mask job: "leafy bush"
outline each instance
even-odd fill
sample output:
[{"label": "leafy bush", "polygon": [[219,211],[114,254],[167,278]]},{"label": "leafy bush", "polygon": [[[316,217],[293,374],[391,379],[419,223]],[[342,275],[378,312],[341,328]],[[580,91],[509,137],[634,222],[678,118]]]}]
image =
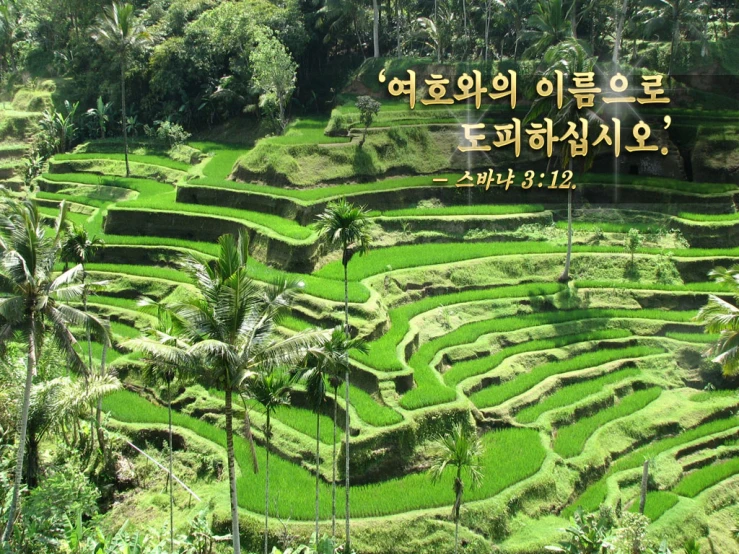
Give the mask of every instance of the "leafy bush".
[{"label": "leafy bush", "polygon": [[181,125],[165,120],[163,121],[154,121],[154,128],[147,125],[144,126],[145,134],[149,137],[166,143],[171,147],[182,144],[192,135],[185,131]]}]

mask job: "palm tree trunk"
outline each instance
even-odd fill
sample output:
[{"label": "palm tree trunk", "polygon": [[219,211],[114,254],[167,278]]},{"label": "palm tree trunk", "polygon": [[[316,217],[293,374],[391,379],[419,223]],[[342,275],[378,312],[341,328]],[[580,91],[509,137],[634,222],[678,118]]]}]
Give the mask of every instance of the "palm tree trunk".
[{"label": "palm tree trunk", "polygon": [[125,89],[125,58],[126,54],[124,50],[121,59],[121,92],[122,114],[122,126],[124,141],[124,153],[126,172],[126,177],[130,177],[130,172],[128,156],[128,142],[126,114]]},{"label": "palm tree trunk", "polygon": [[268,546],[269,530],[268,526],[269,518],[269,482],[270,474],[269,470],[270,452],[270,410],[268,409],[266,414],[267,418],[266,431],[265,429],[266,441],[266,453],[265,476],[266,481],[265,488],[265,519],[264,542],[264,553],[268,554]]},{"label": "palm tree trunk", "polygon": [[374,58],[380,58],[379,37],[379,11],[378,0],[373,0],[373,31],[374,53]]},{"label": "palm tree trunk", "polygon": [[[349,459],[350,449],[350,416],[349,412],[350,396],[349,388],[350,382],[349,368],[347,363],[345,374],[345,480],[345,536],[346,544],[344,552],[351,553],[350,542],[350,463]],[[348,270],[347,249],[344,247],[344,269],[345,301],[345,333],[349,336],[348,303]]]},{"label": "palm tree trunk", "polygon": [[173,518],[174,510],[173,487],[174,480],[173,477],[173,443],[172,420],[171,395],[171,381],[167,380],[168,411],[169,439],[169,472],[168,479],[169,483],[170,517],[170,551],[174,553],[174,527]]},{"label": "palm tree trunk", "polygon": [[336,481],[337,459],[336,445],[337,439],[337,419],[338,415],[337,410],[338,387],[334,387],[334,404],[333,427],[333,435],[332,478],[332,538],[335,538],[336,534]]},{"label": "palm tree trunk", "polygon": [[488,55],[489,45],[488,47],[489,39],[490,18],[491,8],[491,0],[486,0],[485,24],[484,47],[484,60],[486,63],[488,59]]},{"label": "palm tree trunk", "polygon": [[437,45],[437,63],[440,63],[441,49],[441,36],[439,32],[438,21],[438,0],[434,0],[434,26],[436,27]]},{"label": "palm tree trunk", "polygon": [[570,15],[571,21],[571,33],[573,38],[577,39],[577,0],[573,0],[573,3],[571,7],[571,11]]},{"label": "palm tree trunk", "polygon": [[320,453],[319,449],[320,445],[319,439],[320,433],[320,415],[317,411],[316,416],[316,486],[315,509],[315,530],[316,550],[318,550],[319,524],[319,510],[320,506],[319,501],[319,485]]},{"label": "palm tree trunk", "polygon": [[[104,439],[102,427],[102,397],[99,397],[97,402],[96,411],[96,420],[98,443],[104,460]],[[101,364],[100,373],[101,377],[104,377],[106,372],[107,346],[107,342],[104,340],[102,347]]]},{"label": "palm tree trunk", "polygon": [[14,487],[11,502],[7,516],[8,518],[5,530],[2,538],[2,542],[8,542],[12,534],[19,498],[20,488],[21,484],[30,404],[30,400],[33,377],[35,375],[37,362],[36,353],[35,322],[35,316],[33,311],[30,316],[29,327],[30,328],[28,342],[28,361],[21,416],[19,427],[19,438],[14,479]]},{"label": "palm tree trunk", "polygon": [[[568,211],[568,224],[567,235],[568,239],[567,244],[567,250],[564,270],[558,280],[565,283],[569,281],[569,275],[571,263],[572,247],[572,238],[573,234],[572,223],[572,190],[570,186],[568,190],[568,203],[567,207]],[[572,160],[570,160],[569,164],[570,172],[572,169]]]},{"label": "palm tree trunk", "polygon": [[226,386],[225,397],[225,410],[226,430],[227,450],[228,466],[230,489],[232,528],[232,537],[234,554],[241,554],[239,528],[238,509],[237,494],[235,478],[233,434],[232,418],[233,414],[232,405],[232,392],[230,384]]},{"label": "palm tree trunk", "polygon": [[676,18],[673,24],[673,35],[671,43],[668,73],[668,77],[672,77],[673,73],[673,67],[674,61],[675,51],[679,42],[680,34],[680,28],[679,19]]},{"label": "palm tree trunk", "polygon": [[624,25],[626,14],[628,10],[629,0],[624,0],[620,11],[617,16],[617,25],[612,60],[615,66],[618,67],[620,51]]},{"label": "palm tree trunk", "polygon": [[345,525],[346,545],[344,552],[351,553],[350,534],[350,445],[350,418],[349,407],[350,403],[349,380],[350,379],[348,365],[345,372],[345,461],[345,515],[346,521]]},{"label": "palm tree trunk", "polygon": [[459,517],[455,517],[455,554],[457,554],[458,550],[459,538]]}]

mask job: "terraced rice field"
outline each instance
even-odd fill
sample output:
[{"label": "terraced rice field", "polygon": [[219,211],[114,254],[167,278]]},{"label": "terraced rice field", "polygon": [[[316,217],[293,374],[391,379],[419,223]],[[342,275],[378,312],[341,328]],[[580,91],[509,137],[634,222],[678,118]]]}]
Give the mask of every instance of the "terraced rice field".
[{"label": "terraced rice field", "polygon": [[[196,166],[155,154],[132,156],[132,178],[119,177],[120,155],[90,151],[56,157],[37,194],[46,215],[53,216],[61,199],[71,203],[73,219],[99,234],[107,243],[87,271],[113,283],[112,293],[90,299],[90,308],[109,315],[118,341],[134,335],[149,323],[134,301],[138,293],[157,300],[174,299],[188,278],[174,264],[182,254],[214,255],[214,235],[246,228],[252,240],[251,276],[265,283],[283,274],[305,283],[296,311],[283,324],[285,333],[315,325],[332,327],[342,320],[343,268],[336,256],[319,249],[312,222],[328,200],[342,195],[368,206],[376,222],[376,247],[349,263],[350,320],[357,333],[368,338],[368,353],[352,352],[352,473],[361,477],[352,495],[352,516],[360,519],[428,510],[428,518],[447,513],[453,501],[451,477],[432,487],[424,472],[423,444],[459,420],[476,422],[484,444],[482,487],[464,492],[475,515],[461,524],[498,542],[524,531],[538,537],[538,548],[557,538],[550,521],[538,523],[544,511],[552,511],[563,526],[577,507],[595,511],[602,501],[632,507],[638,500],[634,484],[644,459],[656,459],[657,477],[647,497],[646,513],[654,522],[678,510],[684,499],[699,499],[736,476],[737,458],[702,466],[681,465],[680,448],[691,446],[691,457],[724,453],[739,433],[739,397],[733,392],[698,392],[687,375],[701,370],[700,354],[709,339],[692,319],[709,294],[724,294],[727,289],[709,281],[708,270],[739,258],[733,210],[734,185],[686,183],[653,177],[623,176],[624,189],[680,204],[656,226],[639,218],[659,211],[652,202],[642,213],[614,205],[600,207],[620,216],[618,223],[580,221],[576,226],[571,285],[557,283],[567,249],[561,235],[563,197],[468,199],[449,187],[436,186],[427,175],[316,187],[286,187],[228,179],[248,149],[210,142],[192,142],[207,158]],[[310,470],[316,436],[314,416],[295,394],[293,407],[276,412],[272,486],[278,493],[270,512],[301,522],[313,518],[315,488]],[[184,391],[173,421],[222,449],[220,393],[201,390],[190,399]],[[128,391],[108,396],[103,406],[114,420],[139,425],[165,424],[166,409]],[[247,443],[237,436],[235,457],[240,468],[239,499],[245,515],[262,513],[263,473],[253,475]],[[325,144],[344,147],[348,139],[324,137],[325,120],[297,122],[283,137],[267,139],[276,147]],[[331,401],[321,419],[321,518],[330,517]],[[622,234],[637,227],[648,233],[631,266]],[[529,225],[523,219],[503,230],[502,219],[545,213],[555,225]],[[483,514],[505,503],[505,531],[495,531]],[[136,369],[137,357],[121,350],[110,360],[121,371]],[[728,213],[694,213],[705,204],[688,200],[699,192]],[[611,184],[612,175],[583,176],[584,189]],[[653,230],[679,228],[691,247]],[[248,405],[259,442],[264,418],[253,405]],[[577,200],[576,210],[587,220],[586,197]],[[418,231],[423,221],[433,221],[434,231]],[[392,205],[394,193],[414,202]],[[104,176],[93,172],[101,166],[117,169]],[[167,172],[159,182],[150,176],[158,170]],[[260,446],[256,452],[261,464],[266,452]],[[342,386],[336,403],[344,409]],[[343,513],[343,494],[338,494],[339,513]],[[658,473],[669,465],[670,479]],[[394,121],[390,109],[382,122]]]}]

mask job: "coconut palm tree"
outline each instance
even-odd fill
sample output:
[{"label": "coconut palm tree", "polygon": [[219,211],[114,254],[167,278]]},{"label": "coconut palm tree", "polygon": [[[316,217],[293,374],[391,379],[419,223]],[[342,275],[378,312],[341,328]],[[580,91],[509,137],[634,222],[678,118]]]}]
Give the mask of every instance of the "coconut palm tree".
[{"label": "coconut palm tree", "polygon": [[7,541],[11,536],[19,498],[33,378],[36,374],[38,356],[47,335],[61,348],[73,369],[90,372],[74,346],[78,343],[70,330],[71,326],[90,326],[95,328],[97,334],[108,340],[108,331],[102,321],[64,303],[79,300],[85,287],[81,283],[82,268],[78,265],[59,275],[54,275],[54,266],[59,254],[67,214],[66,204],[62,202],[53,232],[49,233],[35,202],[6,199],[0,217],[0,347],[4,345],[19,331],[27,342],[27,368],[19,428],[19,436],[13,491],[2,541]]},{"label": "coconut palm tree", "polygon": [[[371,242],[371,236],[369,231],[370,221],[368,212],[365,207],[359,207],[347,202],[344,197],[339,200],[328,204],[324,212],[318,216],[316,228],[320,236],[331,245],[340,245],[342,252],[342,263],[344,271],[344,300],[345,334],[350,335],[348,312],[349,299],[348,294],[348,264],[355,253],[363,254],[369,249]],[[346,530],[346,539],[345,552],[351,552],[350,543],[350,435],[350,386],[349,363],[345,368],[345,464],[345,489],[346,501],[345,506]]]},{"label": "coconut palm tree", "polygon": [[707,304],[699,310],[696,320],[705,325],[705,329],[707,333],[719,334],[719,339],[707,350],[707,354],[711,356],[713,361],[721,365],[725,375],[732,376],[739,373],[739,307],[735,304],[739,304],[739,265],[728,269],[720,267],[716,268],[709,273],[717,282],[728,285],[735,299],[734,305],[716,295],[710,295]]},{"label": "coconut palm tree", "polygon": [[561,0],[539,0],[534,9],[534,14],[528,19],[530,29],[524,33],[525,37],[534,42],[524,53],[525,57],[537,58],[547,51],[547,49],[564,41],[572,36],[572,27],[569,21],[570,13],[563,5]]},{"label": "coconut palm tree", "polygon": [[26,456],[27,469],[26,478],[29,488],[36,486],[38,476],[39,446],[45,435],[52,429],[61,428],[64,423],[70,420],[74,422],[82,418],[93,417],[90,407],[107,395],[119,389],[121,385],[119,380],[113,376],[90,375],[89,379],[81,380],[67,376],[36,384],[32,388],[27,431]]},{"label": "coconut palm tree", "polygon": [[455,501],[452,510],[452,516],[455,522],[455,554],[458,550],[459,521],[464,489],[463,475],[468,474],[473,488],[479,487],[482,480],[481,465],[482,445],[473,428],[457,424],[449,434],[439,436],[431,446],[429,452],[431,464],[428,470],[435,484],[441,479],[447,467],[455,468],[455,477],[453,486]]},{"label": "coconut palm tree", "polygon": [[172,384],[186,382],[193,372],[194,361],[188,352],[191,345],[183,337],[183,326],[174,313],[162,305],[144,299],[141,303],[143,311],[155,312],[157,317],[156,326],[145,331],[144,337],[127,341],[122,344],[123,347],[143,354],[142,376],[148,384],[165,384],[167,393],[169,457],[168,489],[170,504],[170,550],[174,553],[174,500],[172,408]]},{"label": "coconut palm tree", "polygon": [[276,328],[281,318],[288,312],[299,287],[294,283],[284,280],[265,288],[260,286],[247,275],[248,237],[242,232],[237,238],[229,234],[218,238],[219,251],[217,258],[212,261],[193,256],[184,260],[183,269],[192,277],[199,293],[173,306],[173,310],[184,326],[184,336],[193,344],[187,352],[204,364],[203,380],[225,392],[225,416],[234,554],[241,553],[239,533],[238,508],[234,462],[232,397],[246,378],[256,373],[267,373],[276,367],[298,367],[308,348],[326,333],[319,331],[303,331],[284,339],[276,334]]},{"label": "coconut palm tree", "polygon": [[99,18],[91,37],[112,56],[117,58],[120,65],[122,117],[121,121],[124,140],[124,153],[127,178],[130,174],[128,155],[128,142],[126,108],[125,77],[128,60],[132,53],[148,44],[152,41],[152,37],[141,22],[135,19],[134,6],[128,3],[124,4],[115,2],[104,9],[104,14]]},{"label": "coconut palm tree", "polygon": [[247,375],[242,384],[247,396],[255,400],[265,409],[266,421],[264,431],[266,446],[265,481],[265,518],[264,541],[264,553],[268,554],[269,526],[269,470],[270,453],[272,432],[271,427],[271,417],[277,407],[290,404],[290,392],[294,386],[298,375],[279,366],[267,372],[260,372],[255,374]]},{"label": "coconut palm tree", "polygon": [[367,346],[365,340],[358,338],[350,338],[340,327],[336,327],[329,338],[310,350],[305,361],[305,368],[302,374],[311,403],[316,414],[316,482],[315,531],[317,541],[319,534],[319,493],[320,471],[320,414],[322,405],[325,399],[327,382],[334,389],[333,408],[332,504],[332,536],[335,536],[336,504],[336,461],[338,390],[346,367],[349,363],[348,353],[352,350],[367,353]]},{"label": "coconut palm tree", "polygon": [[[571,122],[576,123],[583,117],[589,124],[603,121],[592,109],[585,107],[579,108],[576,97],[565,88],[561,107],[558,107],[554,96],[540,97],[535,100],[524,120],[524,124],[539,118],[551,118],[553,127],[553,134],[557,136],[563,135]],[[570,39],[550,47],[545,53],[542,64],[546,69],[539,75],[553,79],[556,71],[571,75],[577,72],[585,73],[593,71],[595,61],[577,40]],[[567,199],[568,224],[567,233],[567,250],[564,269],[557,281],[569,282],[572,251],[572,189],[568,188]],[[573,170],[573,160],[570,147],[567,141],[561,141],[558,156],[561,168]],[[586,170],[592,165],[595,149],[590,147],[586,156],[582,157],[582,172]]]}]

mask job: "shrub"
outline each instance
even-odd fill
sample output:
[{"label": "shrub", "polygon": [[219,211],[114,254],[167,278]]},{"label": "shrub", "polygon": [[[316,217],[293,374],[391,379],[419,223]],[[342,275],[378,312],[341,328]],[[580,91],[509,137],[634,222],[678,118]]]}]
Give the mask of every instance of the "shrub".
[{"label": "shrub", "polygon": [[154,121],[154,127],[144,126],[144,130],[147,136],[161,141],[166,143],[171,147],[182,144],[192,135],[185,131],[181,125],[164,120],[166,121]]}]

